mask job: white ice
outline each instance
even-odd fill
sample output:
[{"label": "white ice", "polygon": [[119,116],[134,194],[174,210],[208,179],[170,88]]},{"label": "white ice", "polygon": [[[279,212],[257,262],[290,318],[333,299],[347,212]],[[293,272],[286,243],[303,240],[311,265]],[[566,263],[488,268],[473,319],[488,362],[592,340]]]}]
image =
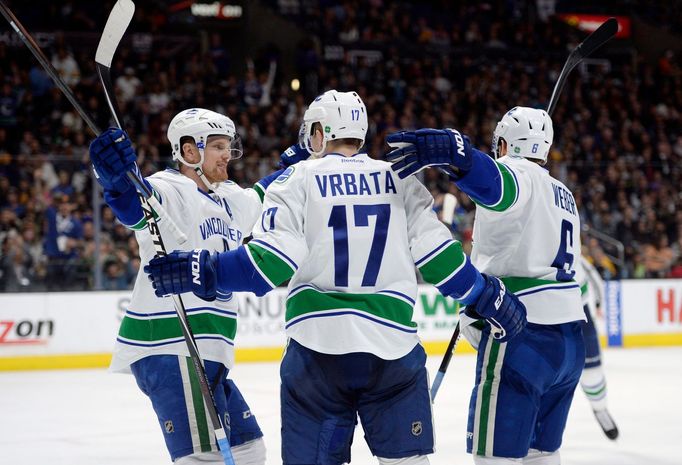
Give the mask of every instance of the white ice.
[{"label": "white ice", "polygon": [[[138,390],[131,375],[108,374],[105,370],[70,370],[66,371],[0,372],[0,465],[158,465],[170,463],[152,408],[146,397]],[[562,464],[567,465],[682,465],[682,347],[666,348],[606,350],[605,356],[610,408],[622,434],[617,442],[610,442],[602,433],[582,392],[576,392],[562,448]],[[438,450],[430,457],[433,465],[473,464],[472,459],[464,451],[468,397],[474,377],[474,356],[457,354],[454,358],[434,405]],[[274,363],[239,364],[232,374],[248,400],[264,432],[268,451],[268,464],[280,463],[278,365]],[[352,464],[375,464],[363,439],[362,430],[357,427],[352,452]],[[431,374],[435,373],[441,357],[430,357],[428,365]]]}]

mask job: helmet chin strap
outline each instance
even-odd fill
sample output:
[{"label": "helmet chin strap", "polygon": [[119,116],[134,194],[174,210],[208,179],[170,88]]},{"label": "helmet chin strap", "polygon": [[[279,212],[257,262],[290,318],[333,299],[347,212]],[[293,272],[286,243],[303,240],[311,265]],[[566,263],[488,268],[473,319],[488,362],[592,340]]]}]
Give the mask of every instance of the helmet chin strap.
[{"label": "helmet chin strap", "polygon": [[215,191],[219,186],[220,183],[211,183],[207,178],[202,169],[202,167],[194,167],[194,169],[197,174],[207,189],[211,191]]}]

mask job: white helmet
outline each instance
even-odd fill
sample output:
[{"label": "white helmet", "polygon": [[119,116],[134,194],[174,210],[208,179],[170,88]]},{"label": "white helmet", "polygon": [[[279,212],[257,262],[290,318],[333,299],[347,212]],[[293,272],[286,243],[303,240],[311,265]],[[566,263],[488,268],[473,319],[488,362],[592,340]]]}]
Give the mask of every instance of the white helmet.
[{"label": "white helmet", "polygon": [[[204,183],[206,187],[213,190],[217,188],[218,184],[208,182],[202,170],[204,159],[204,151],[206,142],[209,136],[228,136],[230,143],[231,159],[241,158],[243,151],[241,141],[236,131],[233,121],[228,117],[213,111],[201,108],[192,108],[180,112],[172,119],[168,127],[167,136],[172,146],[172,158],[187,166],[195,169]],[[200,155],[200,160],[196,163],[190,163],[183,157],[181,140],[185,137],[190,137],[194,140]]]},{"label": "white helmet", "polygon": [[501,139],[505,140],[507,144],[507,155],[514,157],[522,157],[541,160],[545,163],[553,140],[553,127],[551,118],[546,111],[527,107],[515,107],[507,112],[498,124],[494,132],[492,143],[492,150],[495,158],[499,158],[498,145]]},{"label": "white helmet", "polygon": [[[358,139],[364,143],[368,127],[368,121],[366,108],[362,100],[356,92],[339,92],[335,90],[329,90],[315,99],[304,113],[304,127],[301,133],[302,137],[301,144],[315,157],[321,156],[325,151],[327,142],[347,138]],[[312,149],[311,142],[314,123],[320,123],[323,131],[323,142],[321,150],[316,152]]]}]

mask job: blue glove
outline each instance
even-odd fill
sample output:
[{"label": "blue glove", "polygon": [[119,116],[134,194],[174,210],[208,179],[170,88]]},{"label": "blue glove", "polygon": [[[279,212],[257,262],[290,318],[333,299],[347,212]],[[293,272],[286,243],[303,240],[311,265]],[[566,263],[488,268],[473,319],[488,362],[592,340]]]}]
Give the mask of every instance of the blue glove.
[{"label": "blue glove", "polygon": [[179,294],[192,291],[196,296],[208,301],[213,301],[216,297],[216,267],[217,253],[213,256],[205,249],[196,249],[192,251],[175,251],[164,256],[154,258],[144,268],[144,272],[148,274],[156,295],[160,297],[171,294]]},{"label": "blue glove", "polygon": [[307,159],[311,156],[307,149],[300,144],[296,144],[291,146],[281,153],[280,157],[279,168],[286,168],[299,162]]},{"label": "blue glove", "polygon": [[486,283],[476,303],[466,307],[465,313],[472,318],[485,318],[491,326],[491,334],[498,342],[506,342],[521,332],[527,323],[525,305],[512,293],[507,291],[505,286],[499,278],[483,274]]},{"label": "blue glove", "polygon": [[[389,145],[396,148],[385,156],[386,160],[394,163],[392,169],[402,178],[412,175],[427,167],[438,167],[453,178],[457,179],[468,172],[473,164],[469,139],[453,129],[421,129],[414,131],[402,131],[388,135],[386,140]],[[458,172],[453,172],[451,168],[455,168]]]},{"label": "blue glove", "polygon": [[109,128],[90,143],[90,156],[97,179],[104,189],[122,194],[135,186],[127,177],[126,172],[130,170],[139,171],[135,162],[136,156],[129,137],[123,130],[116,128]]}]

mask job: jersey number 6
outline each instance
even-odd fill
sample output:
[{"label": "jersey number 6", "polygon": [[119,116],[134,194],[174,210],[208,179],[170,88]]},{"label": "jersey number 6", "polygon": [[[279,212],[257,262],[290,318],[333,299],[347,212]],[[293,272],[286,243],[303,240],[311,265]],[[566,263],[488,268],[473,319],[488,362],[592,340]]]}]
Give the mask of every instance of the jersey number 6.
[{"label": "jersey number 6", "polygon": [[[390,204],[377,204],[373,205],[353,205],[355,227],[369,227],[369,216],[376,216],[375,230],[366,267],[363,275],[362,286],[374,286],[376,283],[386,243],[390,214]],[[349,248],[348,223],[345,205],[335,205],[332,209],[328,224],[333,229],[334,248],[335,285],[339,287],[347,287],[349,270]]]},{"label": "jersey number 6", "polygon": [[573,250],[573,224],[567,220],[562,220],[561,227],[561,237],[559,249],[555,258],[552,264],[552,267],[557,268],[556,280],[564,282],[572,280],[575,274],[575,270],[571,270],[574,260],[574,255],[568,251],[569,248]]}]

